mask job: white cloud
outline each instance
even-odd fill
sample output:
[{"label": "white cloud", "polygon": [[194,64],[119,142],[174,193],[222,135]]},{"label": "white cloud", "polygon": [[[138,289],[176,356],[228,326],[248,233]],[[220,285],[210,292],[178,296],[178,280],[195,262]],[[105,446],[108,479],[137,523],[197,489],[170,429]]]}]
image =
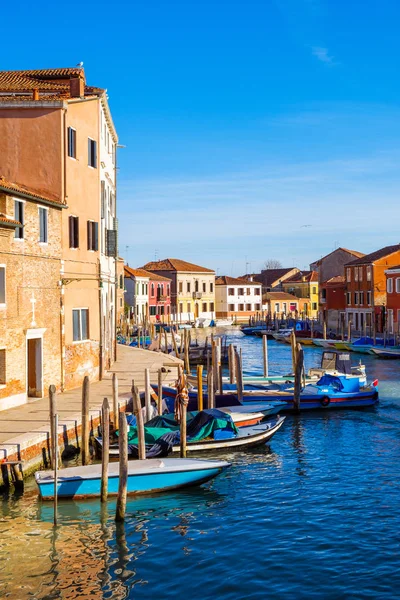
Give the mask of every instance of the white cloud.
[{"label": "white cloud", "polygon": [[328,50],[327,48],[317,46],[313,46],[315,47],[312,47],[312,53],[317,59],[326,64],[332,65],[335,64],[334,61],[333,57],[329,55]]}]

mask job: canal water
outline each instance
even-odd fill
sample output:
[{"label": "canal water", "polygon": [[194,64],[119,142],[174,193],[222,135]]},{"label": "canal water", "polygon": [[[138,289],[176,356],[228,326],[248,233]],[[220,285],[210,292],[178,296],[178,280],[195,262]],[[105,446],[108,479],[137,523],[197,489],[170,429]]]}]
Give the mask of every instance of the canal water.
[{"label": "canal water", "polygon": [[[126,524],[117,529],[114,520],[114,500],[102,512],[97,501],[59,502],[59,527],[54,531],[52,525],[52,505],[38,501],[34,481],[28,482],[24,495],[4,497],[0,514],[0,598],[23,599],[87,598],[138,599],[183,597],[198,600],[221,598],[226,600],[278,598],[283,599],[394,598],[400,596],[400,411],[399,362],[352,354],[353,360],[363,359],[367,367],[368,379],[380,379],[380,406],[375,409],[330,412],[326,411],[287,417],[284,426],[267,446],[248,451],[222,455],[232,462],[232,468],[206,486],[181,492],[128,500]],[[259,371],[262,363],[262,345],[259,339],[245,337],[233,328],[228,338],[242,347],[245,371]],[[290,371],[291,351],[288,345],[269,342],[270,373],[284,373]],[[322,354],[318,348],[306,347],[305,352],[306,368],[317,365]]]}]

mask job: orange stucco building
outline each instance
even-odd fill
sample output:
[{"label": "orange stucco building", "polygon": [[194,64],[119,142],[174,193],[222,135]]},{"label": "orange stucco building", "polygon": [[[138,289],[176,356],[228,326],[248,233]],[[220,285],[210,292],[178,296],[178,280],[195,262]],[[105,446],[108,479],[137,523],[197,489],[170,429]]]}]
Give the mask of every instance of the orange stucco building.
[{"label": "orange stucco building", "polygon": [[61,205],[60,218],[60,235],[61,251],[59,275],[59,309],[61,348],[53,350],[60,353],[60,389],[67,389],[79,385],[86,374],[92,379],[98,379],[114,359],[116,306],[116,269],[114,260],[117,256],[116,229],[115,156],[117,137],[109,109],[105,90],[86,85],[84,70],[80,68],[0,72],[0,176]]}]

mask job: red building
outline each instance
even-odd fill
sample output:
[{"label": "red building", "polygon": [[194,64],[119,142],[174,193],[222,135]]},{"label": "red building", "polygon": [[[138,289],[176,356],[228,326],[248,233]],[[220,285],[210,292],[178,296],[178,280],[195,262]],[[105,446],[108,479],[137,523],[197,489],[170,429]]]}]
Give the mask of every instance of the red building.
[{"label": "red building", "polygon": [[157,275],[156,273],[149,271],[148,274],[150,280],[149,283],[149,316],[151,321],[168,321],[170,317],[171,307],[171,279],[164,276]]},{"label": "red building", "polygon": [[321,284],[320,293],[320,309],[322,314],[323,314],[329,328],[336,328],[338,331],[345,318],[346,300],[346,284],[344,276],[338,275],[331,278]]},{"label": "red building", "polygon": [[385,271],[386,279],[387,301],[387,327],[388,333],[400,333],[400,266],[395,266]]}]

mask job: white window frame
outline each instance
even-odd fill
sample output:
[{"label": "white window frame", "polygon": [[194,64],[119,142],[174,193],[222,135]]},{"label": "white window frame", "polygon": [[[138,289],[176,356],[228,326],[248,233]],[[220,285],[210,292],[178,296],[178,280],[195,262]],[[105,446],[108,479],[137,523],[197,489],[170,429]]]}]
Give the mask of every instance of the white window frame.
[{"label": "white window frame", "polygon": [[347,268],[346,271],[346,278],[347,282],[351,282],[351,268]]},{"label": "white window frame", "polygon": [[393,278],[391,277],[390,276],[387,280],[387,293],[393,293]]},{"label": "white window frame", "polygon": [[368,306],[371,306],[372,304],[372,293],[371,291],[367,291],[367,298],[366,298]]},{"label": "white window frame", "polygon": [[372,267],[369,265],[367,265],[366,270],[366,279],[367,281],[371,281],[372,277]]},{"label": "white window frame", "polygon": [[[89,307],[73,307],[72,310],[72,335],[73,343],[76,344],[88,341],[90,340],[90,333],[89,316],[90,314]],[[82,315],[81,311],[83,310],[87,310],[88,319],[87,320],[88,337],[86,338],[82,338]],[[73,315],[74,311],[79,311],[79,327],[80,339],[75,340],[74,337],[74,326]]]},{"label": "white window frame", "polygon": [[4,269],[4,303],[0,302],[0,308],[5,308],[7,304],[7,292],[6,277],[7,267],[6,269],[6,264],[0,264],[0,269]]},{"label": "white window frame", "polygon": [[[38,205],[38,209],[39,229],[39,236],[38,243],[41,245],[48,245],[49,231],[49,208],[44,206]],[[40,238],[40,211],[42,210],[46,211],[46,241],[41,241]]]},{"label": "white window frame", "polygon": [[398,276],[395,281],[395,289],[396,293],[400,293],[400,279]]}]

